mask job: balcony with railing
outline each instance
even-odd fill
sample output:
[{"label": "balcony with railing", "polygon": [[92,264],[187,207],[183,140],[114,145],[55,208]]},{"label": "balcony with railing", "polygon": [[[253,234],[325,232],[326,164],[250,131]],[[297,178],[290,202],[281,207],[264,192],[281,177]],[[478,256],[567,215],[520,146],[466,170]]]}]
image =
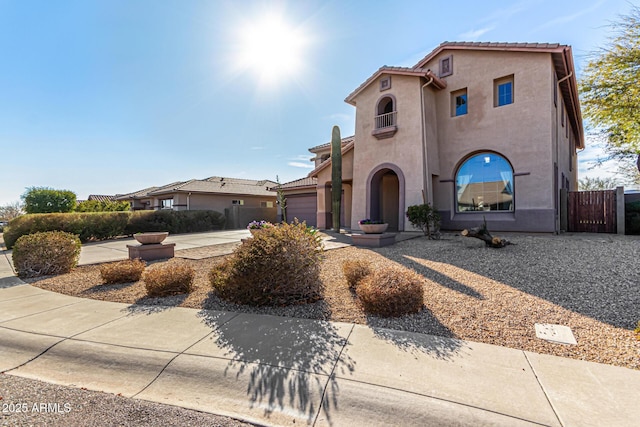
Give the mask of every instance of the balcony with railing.
[{"label": "balcony with railing", "polygon": [[383,139],[392,137],[397,131],[396,119],[397,111],[386,113],[375,116],[375,127],[372,133],[377,139]]}]

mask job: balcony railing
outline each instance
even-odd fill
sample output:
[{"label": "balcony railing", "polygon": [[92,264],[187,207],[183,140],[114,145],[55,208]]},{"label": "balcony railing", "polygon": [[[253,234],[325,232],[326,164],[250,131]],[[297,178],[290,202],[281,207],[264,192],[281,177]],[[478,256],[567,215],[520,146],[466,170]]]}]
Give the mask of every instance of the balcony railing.
[{"label": "balcony railing", "polygon": [[375,127],[373,131],[372,130],[372,135],[378,139],[384,139],[393,137],[397,131],[396,120],[396,111],[387,113],[381,115],[375,116]]},{"label": "balcony railing", "polygon": [[375,117],[375,128],[378,129],[394,126],[396,125],[396,116],[397,112],[393,111],[395,112],[386,113]]}]

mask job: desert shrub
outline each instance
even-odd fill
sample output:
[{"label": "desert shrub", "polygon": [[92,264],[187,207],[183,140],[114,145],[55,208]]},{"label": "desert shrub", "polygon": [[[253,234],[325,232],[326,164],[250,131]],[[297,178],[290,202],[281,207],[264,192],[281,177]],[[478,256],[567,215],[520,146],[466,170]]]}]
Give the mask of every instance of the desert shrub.
[{"label": "desert shrub", "polygon": [[20,236],[38,232],[55,231],[62,231],[78,235],[82,242],[110,239],[125,234],[125,229],[131,212],[105,212],[103,213],[66,213],[32,214],[23,215],[12,220],[4,233],[5,244],[10,250]]},{"label": "desert shrub", "polygon": [[159,297],[187,293],[191,292],[195,275],[194,269],[185,263],[175,262],[170,262],[164,264],[155,266],[148,269],[144,272],[142,278],[144,282],[148,295],[154,297]]},{"label": "desert shrub", "polygon": [[14,265],[19,277],[31,277],[66,273],[72,270],[77,264],[81,248],[81,243],[77,236],[68,233],[56,231],[51,231],[22,236],[14,243],[12,256]]},{"label": "desert shrub", "polygon": [[78,235],[82,242],[105,240],[124,235],[131,235],[138,232],[167,231],[173,234],[206,231],[221,229],[226,219],[221,213],[213,211],[166,211],[106,212],[85,212],[67,213],[33,214],[23,215],[10,221],[4,232],[4,238],[7,248],[11,249],[16,240],[21,236],[37,232],[52,231],[63,231]]},{"label": "desert shrub", "polygon": [[130,211],[130,203],[127,201],[108,201],[88,200],[86,201],[82,201],[76,204],[74,211],[79,212],[101,212],[124,211]]},{"label": "desert shrub", "polygon": [[441,218],[436,208],[427,203],[426,204],[409,206],[406,215],[413,227],[417,228],[423,231],[424,235],[430,239],[434,238],[438,238],[440,226]]},{"label": "desert shrub", "polygon": [[403,315],[420,311],[423,305],[423,281],[420,275],[414,271],[399,267],[389,267],[377,270],[362,279],[356,289],[357,294],[363,305],[365,312],[386,317],[398,317]]},{"label": "desert shrub", "polygon": [[104,264],[100,268],[100,272],[103,282],[107,284],[126,283],[135,282],[140,280],[146,266],[145,262],[139,259],[132,260],[125,260],[113,263]]},{"label": "desert shrub", "polygon": [[351,289],[355,290],[362,279],[371,273],[371,262],[364,260],[357,259],[355,260],[347,260],[343,262],[342,267],[343,272],[347,280],[348,284]]},{"label": "desert shrub", "polygon": [[211,284],[220,297],[239,304],[260,305],[284,305],[311,302],[321,298],[323,287],[320,277],[320,262],[322,255],[319,244],[314,234],[308,232],[306,225],[296,221],[291,224],[283,223],[276,227],[266,228],[255,234],[253,238],[247,240],[235,250],[234,254],[222,263],[214,267],[209,276]]}]

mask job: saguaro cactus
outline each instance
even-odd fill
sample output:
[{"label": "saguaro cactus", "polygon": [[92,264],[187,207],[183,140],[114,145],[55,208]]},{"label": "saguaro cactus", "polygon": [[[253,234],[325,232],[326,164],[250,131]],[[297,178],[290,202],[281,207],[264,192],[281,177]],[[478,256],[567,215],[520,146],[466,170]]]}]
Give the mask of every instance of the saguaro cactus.
[{"label": "saguaro cactus", "polygon": [[331,151],[332,173],[332,228],[339,232],[340,228],[341,198],[342,192],[342,170],[341,141],[340,130],[338,126],[334,126],[332,130]]}]

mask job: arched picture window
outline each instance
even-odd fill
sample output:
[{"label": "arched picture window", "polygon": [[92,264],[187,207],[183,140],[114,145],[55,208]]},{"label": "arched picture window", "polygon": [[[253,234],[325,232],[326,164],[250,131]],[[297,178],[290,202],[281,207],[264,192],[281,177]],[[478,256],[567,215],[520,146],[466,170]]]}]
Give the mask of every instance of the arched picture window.
[{"label": "arched picture window", "polygon": [[456,175],[456,184],[457,212],[484,211],[514,211],[514,203],[513,169],[508,161],[503,157],[494,153],[487,152],[474,155],[466,160],[459,169]]}]

